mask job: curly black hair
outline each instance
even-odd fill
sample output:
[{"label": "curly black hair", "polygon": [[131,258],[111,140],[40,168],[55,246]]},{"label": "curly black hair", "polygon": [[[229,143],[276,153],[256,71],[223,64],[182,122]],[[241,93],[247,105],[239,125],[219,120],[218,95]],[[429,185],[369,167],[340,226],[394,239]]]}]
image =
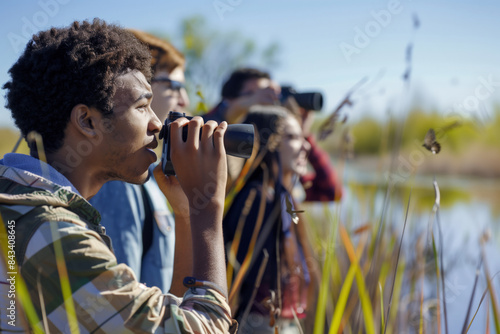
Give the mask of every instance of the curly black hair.
[{"label": "curly black hair", "polygon": [[52,28],[46,31],[40,32],[29,41],[24,52],[10,70],[11,80],[2,87],[7,90],[6,99],[6,108],[10,109],[16,124],[25,138],[33,130],[38,132],[43,138],[45,150],[49,153],[57,151],[63,144],[65,131],[73,107],[78,104],[82,104],[99,109],[105,117],[111,117],[113,113],[113,97],[115,93],[114,81],[117,76],[131,70],[137,70],[143,73],[149,83],[151,79],[151,56],[149,50],[129,32],[119,26],[110,24],[96,18],[92,21],[74,22],[67,28]]}]

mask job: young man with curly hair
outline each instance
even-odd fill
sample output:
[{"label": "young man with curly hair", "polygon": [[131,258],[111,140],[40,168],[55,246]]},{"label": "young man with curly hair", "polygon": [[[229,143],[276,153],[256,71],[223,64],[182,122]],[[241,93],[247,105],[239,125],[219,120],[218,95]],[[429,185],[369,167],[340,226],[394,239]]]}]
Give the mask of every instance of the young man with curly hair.
[{"label": "young man with curly hair", "polygon": [[[210,200],[189,213],[193,244],[193,277],[185,282],[190,288],[182,299],[139,283],[129,267],[116,261],[109,240],[99,223],[100,215],[87,201],[110,179],[142,184],[148,179],[148,167],[158,158],[153,150],[158,144],[156,137],[162,125],[150,106],[153,95],[151,88],[150,53],[132,34],[121,28],[96,19],[92,22],[75,22],[67,28],[54,28],[34,35],[21,56],[10,70],[11,80],[3,86],[7,91],[7,106],[11,111],[17,125],[29,143],[32,155],[8,154],[0,161],[0,213],[6,229],[15,231],[15,250],[19,274],[15,279],[24,280],[38,320],[29,322],[31,329],[49,332],[105,332],[226,333],[231,326],[231,315],[226,300],[226,280],[222,230],[221,226],[226,178],[226,157],[222,139],[228,125],[202,121],[198,116],[190,121],[182,117],[171,124],[171,158],[178,176],[167,178],[158,167],[154,174],[162,192],[186,198],[185,206],[194,207],[201,188]],[[182,140],[183,126],[189,126],[187,142]],[[2,316],[2,330],[15,329],[10,327]],[[3,284],[9,279],[3,270],[0,275]],[[2,300],[7,285],[1,284]]]},{"label": "young man with curly hair", "polygon": [[[89,202],[101,213],[101,223],[106,229],[108,235],[112,238],[114,251],[118,261],[127,264],[134,272],[140,282],[150,286],[157,286],[163,291],[169,291],[179,297],[185,292],[181,278],[190,273],[189,249],[191,245],[189,238],[185,238],[187,242],[175,244],[175,235],[180,239],[189,232],[189,210],[179,210],[172,215],[154,177],[152,177],[145,183],[140,185],[119,181],[108,181]],[[184,56],[168,42],[146,32],[130,29],[134,36],[147,45],[152,55],[151,62],[152,75],[151,88],[154,96],[151,105],[160,122],[164,123],[169,111],[184,112],[190,103],[184,84]],[[176,267],[174,272],[174,248],[187,255],[179,262],[175,263]],[[177,210],[176,197],[170,197],[170,205]],[[151,171],[156,165],[150,165]],[[176,277],[172,279],[175,271]]]}]

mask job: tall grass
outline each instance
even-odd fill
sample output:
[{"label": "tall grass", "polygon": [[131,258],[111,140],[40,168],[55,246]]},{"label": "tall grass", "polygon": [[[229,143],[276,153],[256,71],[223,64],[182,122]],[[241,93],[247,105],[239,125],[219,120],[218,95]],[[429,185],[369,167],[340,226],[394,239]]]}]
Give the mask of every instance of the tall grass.
[{"label": "tall grass", "polygon": [[[314,334],[333,333],[394,333],[411,332],[426,333],[441,332],[443,327],[447,332],[445,304],[445,270],[443,254],[446,248],[439,226],[439,207],[452,194],[442,191],[438,207],[424,199],[423,189],[431,189],[438,185],[428,184],[413,188],[413,198],[410,206],[410,195],[404,215],[396,215],[394,208],[406,190],[388,184],[380,187],[350,184],[350,188],[360,205],[364,216],[371,217],[369,221],[358,221],[350,203],[323,205],[320,214],[315,213],[312,207],[306,207],[306,215],[316,259],[321,263],[321,273],[315,314],[307,316],[314,317]],[[494,278],[489,270],[483,240],[476,278],[470,282],[471,294],[466,312],[458,320],[464,323],[462,332],[467,333],[482,311],[491,316],[495,332],[500,334],[500,308]],[[395,136],[395,121],[378,129],[376,121],[370,120],[365,123],[360,122],[354,125],[352,130],[357,136],[355,152],[382,154],[393,150],[391,139]],[[401,147],[409,147],[417,141],[422,140],[429,124],[450,124],[451,120],[442,119],[436,114],[425,114],[415,111],[408,116],[415,130],[402,132]],[[437,219],[437,227],[430,223],[426,232],[431,238],[426,238],[421,234],[414,235],[405,243],[404,233],[407,222],[412,220],[411,208],[420,206]],[[469,138],[478,135],[472,122],[446,133],[446,148],[459,150]],[[33,331],[43,332],[28,295],[19,279],[18,287],[20,302]],[[492,131],[488,125],[479,140],[484,146],[496,147],[494,142],[498,137],[498,131]],[[64,264],[64,254],[57,252],[62,288],[69,284]],[[69,321],[74,323],[76,319],[71,303],[70,291],[64,291]],[[474,296],[480,280],[486,280],[486,288],[479,303],[475,303]],[[14,133],[8,133],[9,141],[0,141],[8,152],[14,146],[18,136]],[[436,286],[435,294],[423,283],[427,280],[432,280]],[[383,193],[384,199],[380,208],[376,204],[376,195]],[[500,125],[500,112],[496,113],[494,124]],[[234,265],[231,261],[228,273],[231,281]],[[382,141],[373,140],[373,133],[380,133]],[[24,143],[20,152],[28,152]],[[365,140],[361,134],[372,133]],[[382,176],[382,164],[377,171]],[[438,228],[437,240],[433,228]],[[242,267],[247,268],[249,259]],[[343,159],[340,164],[348,164]],[[331,142],[340,142],[337,138]]]},{"label": "tall grass", "polygon": [[[68,321],[69,327],[71,333],[79,333],[78,321],[74,304],[72,297],[72,293],[64,254],[59,233],[60,233],[55,224],[51,224],[51,231],[57,268],[59,275],[62,296]],[[16,279],[16,285],[18,289],[18,295],[16,295],[20,305],[21,317],[26,314],[29,328],[36,333],[48,332],[48,324],[41,284],[43,282],[37,281],[42,317],[42,322],[39,322],[38,317],[29,296],[26,286],[16,262],[16,271],[19,275]],[[35,143],[38,158],[47,164],[47,160],[42,137],[33,130],[27,137],[28,141]],[[3,220],[0,218],[0,223],[1,227],[0,232],[0,245],[2,253],[1,257],[3,262],[7,257],[7,236]],[[21,143],[18,138],[12,148],[12,152],[18,152]],[[49,172],[46,165],[42,165],[42,176],[48,179]],[[28,148],[24,141],[24,149]],[[43,331],[41,327],[43,324]]]},{"label": "tall grass", "polygon": [[[308,208],[311,212],[306,211],[314,236],[312,242],[316,247],[316,254],[323,267],[320,292],[315,319],[315,333],[418,333],[449,333],[447,308],[445,257],[446,245],[444,241],[439,212],[441,200],[446,203],[453,194],[448,191],[441,193],[436,181],[425,185],[420,184],[416,187],[417,201],[411,205],[430,212],[432,222],[424,232],[413,236],[409,242],[402,243],[407,221],[411,220],[410,199],[404,217],[394,216],[393,207],[400,206],[398,198],[406,191],[404,187],[388,184],[380,186],[358,185],[351,184],[350,189],[363,210],[363,216],[372,217],[370,222],[356,221],[356,215],[345,215],[345,221],[328,213],[331,207],[324,205],[327,214],[320,215],[311,204]],[[500,332],[498,296],[487,266],[483,265],[487,287],[479,304],[473,299],[480,273],[469,285],[473,292],[469,301],[469,307],[460,320],[464,322],[463,333],[467,333],[480,310],[483,299],[489,295],[491,311],[487,308],[483,312],[492,317],[496,334]],[[394,158],[394,148],[388,138],[397,138],[396,130],[390,125],[387,131],[378,131],[374,120],[367,120],[366,127],[359,131],[364,134],[371,132],[371,138],[365,147],[377,147],[371,153],[391,152]],[[408,138],[405,130],[399,142],[400,148],[422,141],[428,128],[420,132],[416,130],[411,134],[414,138]],[[466,142],[468,137],[453,136],[445,131],[445,141],[452,150]],[[448,120],[441,120],[441,126],[450,128],[458,126]],[[337,144],[336,151],[343,152],[341,139],[337,138],[330,141]],[[375,205],[377,194],[384,194],[384,199],[378,209]],[[435,190],[433,201],[426,200],[426,193]],[[377,137],[382,141],[373,140],[373,132],[389,134]],[[409,184],[418,172],[417,167],[407,180]],[[432,281],[435,285],[435,292],[429,289],[429,285],[423,283]],[[464,125],[461,133],[473,127],[471,123]],[[325,234],[324,225],[333,227],[329,234]],[[418,306],[406,310],[400,305],[413,305]],[[471,308],[477,308],[475,313],[470,320]],[[500,112],[496,112],[496,119],[500,120]],[[457,314],[450,317],[457,322]],[[381,219],[375,220],[377,211]],[[418,111],[411,116],[421,116]],[[412,119],[412,127],[418,127]],[[386,147],[381,147],[379,143],[385,143]]]},{"label": "tall grass", "polygon": [[[431,244],[426,243],[425,233],[413,236],[407,242],[403,242],[405,216],[398,219],[401,223],[392,222],[378,238],[373,237],[377,234],[377,224],[370,223],[354,228],[347,228],[348,223],[337,217],[327,224],[333,228],[330,234],[324,234],[320,222],[313,225],[313,243],[322,268],[322,273],[315,317],[315,333],[432,333],[449,332],[447,320],[464,322],[464,334],[468,331],[478,312],[489,313],[483,306],[480,312],[481,301],[478,305],[472,294],[469,301],[470,308],[477,309],[471,320],[469,309],[461,315],[449,315],[445,310],[446,305],[445,266],[442,250],[447,248],[441,233],[435,234],[433,230],[429,231]],[[484,271],[481,276],[488,281],[488,286],[483,296],[490,296],[490,308],[496,334],[500,332],[496,327],[499,316],[496,290],[490,274],[483,265]],[[318,214],[308,213],[308,222],[318,222]],[[467,287],[473,291],[477,288],[476,280],[471,280]],[[435,294],[424,281],[435,282]],[[378,243],[377,252],[370,252],[374,242]],[[414,305],[410,309],[401,308],[401,305]],[[411,217],[409,204],[406,213]],[[439,228],[434,224],[433,229]],[[482,265],[479,261],[478,268]]]}]

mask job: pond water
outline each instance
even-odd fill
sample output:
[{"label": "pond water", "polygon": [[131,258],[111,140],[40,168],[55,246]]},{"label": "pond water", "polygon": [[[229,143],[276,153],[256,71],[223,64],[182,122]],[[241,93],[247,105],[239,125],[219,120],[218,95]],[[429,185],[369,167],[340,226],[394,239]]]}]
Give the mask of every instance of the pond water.
[{"label": "pond water", "polygon": [[[461,333],[471,296],[477,267],[481,253],[480,238],[486,232],[490,236],[489,241],[484,245],[485,263],[493,280],[497,301],[500,301],[500,179],[479,179],[437,175],[436,179],[440,192],[440,206],[439,215],[443,238],[446,304],[448,315],[448,333]],[[344,168],[344,195],[340,205],[340,220],[350,228],[354,228],[358,225],[379,222],[383,213],[385,221],[401,234],[407,205],[411,190],[410,209],[403,244],[404,251],[408,256],[414,251],[416,237],[428,234],[430,222],[432,224],[438,248],[440,241],[435,216],[432,211],[435,200],[435,193],[433,185],[434,176],[409,177],[396,185],[387,193],[387,174],[367,171],[361,166],[354,166]],[[486,309],[487,305],[484,301],[468,333],[486,333]],[[486,288],[484,265],[480,269],[479,280],[469,321],[473,315]],[[436,297],[436,285],[435,281],[427,281],[424,288],[425,298],[431,299]],[[314,216],[322,214],[323,205],[315,205],[308,208]],[[490,316],[490,328],[494,328],[493,320]],[[331,210],[340,204],[331,204]],[[445,324],[442,320],[443,334]]]}]

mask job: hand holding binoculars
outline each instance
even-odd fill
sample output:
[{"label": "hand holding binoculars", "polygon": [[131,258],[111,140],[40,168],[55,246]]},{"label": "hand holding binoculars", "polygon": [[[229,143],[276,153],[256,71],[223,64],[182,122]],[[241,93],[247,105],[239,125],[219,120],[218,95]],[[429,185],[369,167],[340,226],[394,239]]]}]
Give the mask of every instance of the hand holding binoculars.
[{"label": "hand holding binoculars", "polygon": [[[252,124],[229,124],[224,136],[224,144],[227,155],[244,158],[249,158],[252,153],[254,141],[254,128]],[[163,172],[167,175],[175,175],[175,171],[170,158],[170,123],[183,116],[189,120],[193,118],[182,113],[170,111],[168,116],[158,138],[163,139],[162,156],[161,160]],[[185,142],[187,140],[188,128],[186,125],[183,129],[182,137]],[[201,137],[201,130],[200,132],[200,139]]]}]

